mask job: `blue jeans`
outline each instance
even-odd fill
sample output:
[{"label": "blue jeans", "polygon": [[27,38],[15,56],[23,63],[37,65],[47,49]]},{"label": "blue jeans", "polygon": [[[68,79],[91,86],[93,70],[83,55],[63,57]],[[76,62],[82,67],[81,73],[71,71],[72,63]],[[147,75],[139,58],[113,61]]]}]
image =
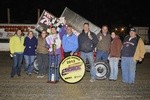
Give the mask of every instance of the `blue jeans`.
[{"label": "blue jeans", "polygon": [[86,62],[86,57],[88,59],[90,66],[90,72],[91,78],[95,79],[96,77],[96,70],[94,62],[94,56],[93,52],[86,53],[82,52],[81,51],[81,55],[80,55],[84,62],[85,64]]},{"label": "blue jeans", "polygon": [[34,68],[33,64],[35,57],[35,55],[30,56],[28,55],[24,55],[25,62],[24,71],[25,71],[29,74],[31,74]]},{"label": "blue jeans", "polygon": [[23,57],[23,53],[14,53],[13,59],[13,63],[12,67],[11,76],[14,76],[17,72],[18,76],[21,72],[21,66]]},{"label": "blue jeans", "polygon": [[101,50],[97,50],[96,53],[96,61],[98,61],[102,60],[107,62],[108,56],[109,55],[108,52],[102,52]]},{"label": "blue jeans", "polygon": [[118,72],[118,66],[119,58],[117,59],[114,58],[116,57],[111,57],[110,59],[109,57],[110,70],[111,68],[109,79],[117,80]]},{"label": "blue jeans", "polygon": [[122,73],[122,81],[125,82],[130,83],[128,84],[134,83],[135,79],[136,66],[136,62],[133,61],[133,57],[122,57],[121,63]]}]

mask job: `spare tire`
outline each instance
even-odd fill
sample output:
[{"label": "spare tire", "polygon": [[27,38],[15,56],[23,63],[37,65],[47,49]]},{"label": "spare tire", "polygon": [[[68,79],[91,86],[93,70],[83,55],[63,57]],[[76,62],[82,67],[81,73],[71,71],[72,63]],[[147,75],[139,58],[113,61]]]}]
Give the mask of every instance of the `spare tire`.
[{"label": "spare tire", "polygon": [[95,63],[96,73],[96,79],[105,79],[109,77],[110,73],[110,67],[108,63],[104,61],[100,61]]}]

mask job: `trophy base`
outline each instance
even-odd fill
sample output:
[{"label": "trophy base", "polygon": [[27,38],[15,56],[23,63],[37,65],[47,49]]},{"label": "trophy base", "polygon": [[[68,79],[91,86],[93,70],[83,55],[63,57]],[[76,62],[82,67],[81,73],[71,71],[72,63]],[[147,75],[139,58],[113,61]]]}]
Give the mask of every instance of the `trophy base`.
[{"label": "trophy base", "polygon": [[59,81],[52,81],[48,80],[47,83],[50,83],[55,84]]}]

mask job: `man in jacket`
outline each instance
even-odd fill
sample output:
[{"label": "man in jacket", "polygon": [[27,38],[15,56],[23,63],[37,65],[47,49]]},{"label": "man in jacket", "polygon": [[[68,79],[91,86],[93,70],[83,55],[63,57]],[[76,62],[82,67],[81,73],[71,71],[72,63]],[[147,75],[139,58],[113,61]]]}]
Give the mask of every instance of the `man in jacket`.
[{"label": "man in jacket", "polygon": [[93,51],[95,47],[98,42],[98,40],[95,33],[91,32],[89,29],[89,23],[84,23],[83,28],[83,32],[79,34],[81,35],[78,36],[79,50],[81,52],[80,55],[81,57],[84,61],[86,64],[86,58],[87,58],[89,62],[91,67],[90,70],[91,78],[90,82],[94,82],[94,81],[96,77],[96,71],[94,63],[94,56]]},{"label": "man in jacket", "polygon": [[68,25],[66,30],[66,34],[63,35],[62,41],[62,45],[64,52],[64,58],[69,56],[72,55],[76,54],[76,53],[78,46],[78,39],[76,35],[72,32],[72,26]]},{"label": "man in jacket", "polygon": [[110,45],[111,41],[111,37],[108,30],[108,26],[107,25],[103,25],[102,28],[101,32],[97,34],[98,42],[97,46],[96,47],[96,61],[98,61],[102,60],[107,62],[108,57],[109,53]]},{"label": "man in jacket", "polygon": [[129,33],[131,33],[127,36],[126,36],[123,42],[122,54],[121,55],[122,60],[121,61],[122,77],[122,81],[126,83],[133,84],[134,84],[135,80],[136,65],[139,60],[140,63],[143,59],[146,51],[145,48],[143,40],[136,34],[136,30],[135,28],[131,28]]}]

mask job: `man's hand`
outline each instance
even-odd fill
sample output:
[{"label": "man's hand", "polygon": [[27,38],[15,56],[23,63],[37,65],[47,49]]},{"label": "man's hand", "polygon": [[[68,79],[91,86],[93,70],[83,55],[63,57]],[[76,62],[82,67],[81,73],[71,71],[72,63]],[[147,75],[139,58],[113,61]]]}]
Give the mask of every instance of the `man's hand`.
[{"label": "man's hand", "polygon": [[17,55],[13,53],[9,55],[11,56],[9,57],[13,57]]},{"label": "man's hand", "polygon": [[10,57],[13,57],[14,54],[10,54]]},{"label": "man's hand", "polygon": [[51,43],[50,48],[52,48],[52,44]]},{"label": "man's hand", "polygon": [[142,62],[142,58],[140,57],[138,61],[141,62]]},{"label": "man's hand", "polygon": [[48,48],[50,47],[46,46],[47,49],[50,49]]},{"label": "man's hand", "polygon": [[93,38],[90,34],[89,34],[88,36],[91,41]]},{"label": "man's hand", "polygon": [[100,42],[102,40],[102,36],[100,36],[99,39]]},{"label": "man's hand", "polygon": [[75,52],[74,55],[77,55],[77,52]]},{"label": "man's hand", "polygon": [[116,61],[119,59],[116,57],[113,59]]},{"label": "man's hand", "polygon": [[71,52],[70,54],[72,57],[73,53],[73,52]]}]

